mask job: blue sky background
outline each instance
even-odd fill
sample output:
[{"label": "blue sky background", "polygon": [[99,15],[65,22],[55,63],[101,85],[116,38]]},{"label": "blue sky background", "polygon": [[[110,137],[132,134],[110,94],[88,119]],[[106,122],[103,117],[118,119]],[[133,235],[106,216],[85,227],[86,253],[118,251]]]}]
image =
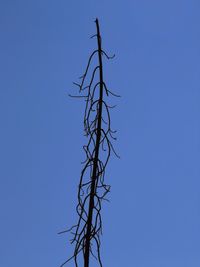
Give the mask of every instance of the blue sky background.
[{"label": "blue sky background", "polygon": [[104,231],[102,252],[105,267],[200,267],[200,259],[200,137],[200,2],[196,0],[140,0],[106,1],[48,0],[20,1],[0,0],[0,120],[1,124],[0,139],[0,211],[0,266],[5,267],[43,267],[57,267],[71,254],[72,249],[68,241],[70,236],[57,236],[57,232],[75,223],[76,192],[81,168],[80,162],[85,158],[81,147],[86,141],[83,136],[83,102],[70,99],[66,95],[77,91],[72,84],[83,73],[89,54],[96,46],[95,40],[88,39],[95,31],[94,19],[98,16],[100,21],[104,48],[117,56],[113,61],[105,62],[105,80],[114,91],[122,95],[122,99],[112,99],[118,106],[112,113],[113,125],[118,131],[118,139],[116,147],[121,156],[121,160],[112,158],[107,173],[107,181],[113,186],[110,196],[111,204],[105,203],[103,211]]}]

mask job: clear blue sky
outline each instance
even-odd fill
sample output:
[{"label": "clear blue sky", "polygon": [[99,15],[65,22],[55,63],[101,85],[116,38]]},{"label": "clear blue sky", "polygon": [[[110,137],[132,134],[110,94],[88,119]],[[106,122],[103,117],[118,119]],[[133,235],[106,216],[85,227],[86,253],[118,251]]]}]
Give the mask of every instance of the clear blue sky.
[{"label": "clear blue sky", "polygon": [[94,19],[98,16],[100,21],[104,48],[109,52],[116,54],[116,59],[106,63],[105,78],[111,89],[122,95],[122,99],[113,99],[119,106],[112,112],[113,124],[118,131],[118,139],[116,147],[121,156],[121,160],[113,158],[110,163],[107,174],[107,180],[112,186],[110,197],[111,203],[103,205],[104,231],[102,252],[105,267],[200,267],[200,259],[200,104],[200,2],[196,0],[136,0],[106,1],[48,0],[20,1],[0,0],[0,121],[1,125],[0,138],[0,238],[0,267],[58,267],[70,254],[72,249],[68,241],[70,236],[57,236],[57,232],[75,223],[76,190],[81,169],[80,163],[84,157],[82,146],[85,142],[82,123],[84,103],[68,98],[67,94],[76,90],[72,84],[83,73],[88,56],[95,47],[95,41],[88,38],[95,33]]}]

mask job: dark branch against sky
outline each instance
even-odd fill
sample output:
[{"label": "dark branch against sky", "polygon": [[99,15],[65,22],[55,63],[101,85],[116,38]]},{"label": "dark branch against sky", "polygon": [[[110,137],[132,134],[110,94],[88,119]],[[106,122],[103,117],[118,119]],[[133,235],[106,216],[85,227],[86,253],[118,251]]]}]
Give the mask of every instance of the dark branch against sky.
[{"label": "dark branch against sky", "polygon": [[123,96],[119,101],[116,97],[111,105],[119,104],[112,114],[113,125],[119,129],[116,148],[120,153],[120,161],[111,159],[107,172],[107,182],[112,185],[111,203],[103,210],[104,225],[102,241],[104,245],[102,253],[105,266],[169,267],[200,267],[199,203],[200,173],[199,157],[200,113],[200,52],[200,31],[199,0],[175,0],[161,1],[157,0],[91,1],[49,1],[45,0],[25,1],[13,1],[1,0],[0,5],[0,30],[1,34],[0,51],[0,119],[1,123],[0,142],[1,176],[0,199],[1,220],[0,235],[0,266],[35,266],[59,267],[60,260],[66,258],[66,249],[71,256],[73,251],[65,236],[59,236],[55,233],[76,222],[76,217],[74,213],[78,180],[81,170],[80,162],[84,160],[81,147],[85,140],[82,134],[82,118],[84,101],[78,101],[67,98],[67,94],[72,92],[72,83],[81,73],[90,53],[96,44],[95,38],[89,38],[94,32],[94,21],[97,16],[100,20],[104,46],[109,53],[115,52],[117,58],[105,65],[105,69],[107,86],[114,92]]}]

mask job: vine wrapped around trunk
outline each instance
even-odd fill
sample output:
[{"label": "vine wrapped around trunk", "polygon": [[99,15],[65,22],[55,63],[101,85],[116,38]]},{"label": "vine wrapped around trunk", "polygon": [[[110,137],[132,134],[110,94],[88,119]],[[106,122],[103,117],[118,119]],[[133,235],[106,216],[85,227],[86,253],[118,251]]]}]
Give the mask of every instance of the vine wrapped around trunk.
[{"label": "vine wrapped around trunk", "polygon": [[[95,19],[97,33],[91,37],[96,37],[97,41],[97,49],[93,51],[88,61],[85,72],[81,78],[81,84],[73,83],[79,87],[79,93],[84,92],[84,95],[72,96],[73,97],[84,98],[86,102],[84,117],[84,128],[85,134],[88,138],[88,144],[83,146],[86,156],[80,178],[78,190],[78,202],[76,209],[78,216],[78,222],[68,230],[60,232],[59,234],[71,231],[73,237],[70,242],[74,245],[74,252],[71,258],[64,262],[61,266],[63,266],[73,258],[76,267],[79,265],[78,258],[80,251],[83,255],[84,267],[89,267],[90,259],[91,254],[99,263],[100,267],[103,267],[100,252],[101,241],[100,243],[100,236],[102,233],[102,221],[101,214],[102,202],[107,199],[105,198],[110,189],[110,185],[106,184],[105,179],[105,171],[112,151],[117,156],[112,144],[111,139],[117,139],[113,136],[116,132],[111,129],[110,109],[115,106],[109,106],[105,100],[106,97],[113,96],[117,96],[108,89],[104,81],[103,72],[103,64],[102,57],[105,56],[108,60],[115,56],[110,57],[102,48],[100,31],[98,19]],[[95,57],[97,57],[97,65],[92,72],[88,84],[86,84],[86,80],[89,74],[92,63]]]}]

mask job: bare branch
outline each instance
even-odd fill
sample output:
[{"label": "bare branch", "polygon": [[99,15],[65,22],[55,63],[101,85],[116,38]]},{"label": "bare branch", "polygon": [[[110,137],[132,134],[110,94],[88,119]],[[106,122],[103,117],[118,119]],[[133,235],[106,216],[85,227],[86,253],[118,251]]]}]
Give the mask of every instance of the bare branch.
[{"label": "bare branch", "polygon": [[[70,229],[59,232],[59,234],[70,232],[73,236],[70,243],[74,244],[74,252],[72,256],[59,267],[62,267],[71,260],[74,259],[75,266],[78,267],[79,263],[78,260],[81,251],[83,253],[84,263],[84,267],[89,267],[90,255],[92,255],[98,262],[100,267],[103,267],[100,252],[100,245],[101,247],[100,236],[102,233],[102,220],[101,216],[102,202],[105,201],[109,201],[106,196],[110,191],[110,185],[105,184],[105,170],[111,155],[111,150],[118,157],[111,142],[112,139],[117,140],[113,135],[116,132],[111,130],[111,126],[110,109],[115,107],[107,104],[105,97],[110,95],[117,96],[108,89],[104,80],[103,73],[103,67],[102,56],[105,55],[109,60],[115,56],[108,56],[107,53],[102,50],[101,43],[102,45],[98,19],[95,20],[97,31],[97,33],[90,38],[96,37],[98,47],[90,56],[83,75],[80,83],[73,83],[79,88],[79,92],[85,91],[85,95],[75,96],[70,95],[71,97],[80,98],[85,98],[86,104],[84,114],[84,128],[85,134],[88,138],[87,145],[83,146],[86,158],[82,163],[84,165],[81,172],[78,190],[78,202],[76,207],[76,211],[78,216],[78,222],[73,226]],[[89,84],[86,84],[86,79],[89,74],[92,60],[97,53],[98,61],[96,66],[90,74]],[[96,74],[100,75],[97,82],[93,84],[96,79]]]}]

